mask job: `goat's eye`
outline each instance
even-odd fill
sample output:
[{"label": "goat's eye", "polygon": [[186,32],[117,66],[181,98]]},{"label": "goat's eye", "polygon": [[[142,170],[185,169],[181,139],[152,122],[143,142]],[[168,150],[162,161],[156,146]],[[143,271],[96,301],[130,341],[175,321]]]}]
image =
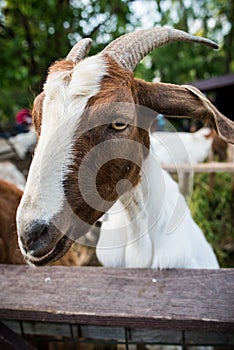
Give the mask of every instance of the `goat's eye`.
[{"label": "goat's eye", "polygon": [[118,131],[121,131],[125,129],[128,125],[127,123],[119,122],[112,122],[109,127],[109,128],[114,129]]}]

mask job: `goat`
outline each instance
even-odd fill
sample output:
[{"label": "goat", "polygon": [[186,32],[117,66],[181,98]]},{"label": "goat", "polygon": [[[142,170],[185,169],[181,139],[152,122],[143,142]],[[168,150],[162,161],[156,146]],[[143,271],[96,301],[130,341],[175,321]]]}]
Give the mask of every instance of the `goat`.
[{"label": "goat", "polygon": [[208,157],[210,153],[213,142],[213,134],[211,128],[204,127],[193,133],[187,132],[154,132],[152,135],[155,139],[156,144],[157,156],[158,161],[163,164],[186,164],[190,163],[194,164],[199,163],[205,161]]},{"label": "goat", "polygon": [[14,184],[20,189],[23,191],[25,187],[26,181],[26,180],[24,176],[18,169],[14,164],[9,161],[3,161],[5,162],[0,162],[0,178],[4,180]]},{"label": "goat", "polygon": [[216,44],[208,39],[193,36],[182,31],[168,28],[156,28],[127,34],[113,41],[100,53],[94,56],[86,57],[91,45],[91,38],[83,39],[73,47],[66,59],[55,62],[50,68],[43,90],[35,99],[33,109],[33,122],[39,138],[35,153],[31,164],[24,194],[17,212],[18,237],[20,248],[27,261],[37,266],[44,265],[56,260],[67,252],[73,241],[86,234],[101,217],[103,222],[97,248],[98,257],[104,265],[111,266],[169,268],[173,267],[210,268],[218,267],[217,259],[210,246],[193,220],[186,204],[179,192],[177,185],[166,172],[162,170],[156,160],[154,142],[149,132],[152,122],[158,113],[170,116],[186,117],[211,123],[216,129],[220,136],[228,142],[234,142],[234,123],[221,114],[201,92],[194,87],[185,85],[181,86],[163,83],[150,83],[134,78],[133,72],[138,62],[155,48],[171,42],[182,41],[201,43],[213,48],[219,48]]},{"label": "goat", "polygon": [[4,138],[0,136],[0,155],[1,159],[8,159],[13,157],[16,156],[20,159],[26,159],[27,153],[31,153],[35,146],[37,140],[35,131],[31,128],[28,132],[24,133],[20,133],[14,136]]},{"label": "goat", "polygon": [[194,174],[192,168],[192,164],[202,162],[210,156],[211,152],[211,147],[213,139],[213,130],[207,127],[204,127],[195,132],[153,132],[152,136],[154,136],[157,159],[162,166],[169,165],[177,165],[175,166],[186,164],[191,166],[190,170],[186,173],[182,171],[179,172],[179,187],[186,200],[189,200],[191,196],[193,188],[193,178]]},{"label": "goat", "polygon": [[16,153],[20,159],[25,159],[28,152],[32,152],[33,148],[34,149],[36,142],[36,135],[35,131],[31,127],[29,131],[25,133],[20,133],[15,136],[9,138],[8,141],[14,149]]},{"label": "goat", "polygon": [[16,237],[17,237],[16,230],[16,210],[18,206],[22,196],[22,191],[15,186],[15,185],[0,179],[0,263],[5,263],[18,264],[23,263],[24,259],[19,249]]}]

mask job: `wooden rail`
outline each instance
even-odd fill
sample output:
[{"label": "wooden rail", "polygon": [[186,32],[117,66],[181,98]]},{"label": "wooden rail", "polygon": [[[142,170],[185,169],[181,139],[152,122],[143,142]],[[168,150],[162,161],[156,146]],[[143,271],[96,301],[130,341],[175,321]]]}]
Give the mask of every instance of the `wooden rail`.
[{"label": "wooden rail", "polygon": [[[192,165],[186,164],[174,165],[169,165],[161,164],[161,167],[168,172],[174,174],[178,174],[181,176],[179,185],[181,193],[183,194],[186,199],[190,198],[192,192],[193,184],[193,173],[210,173],[209,183],[210,191],[211,193],[214,187],[215,175],[216,173],[227,172],[234,173],[234,162],[223,163],[217,162],[210,162],[206,163],[201,163]],[[234,180],[232,185],[234,187]]]},{"label": "wooden rail", "polygon": [[0,265],[0,319],[9,327],[18,333],[28,334],[71,336],[93,339],[124,341],[134,342],[184,344],[201,344],[208,345],[219,344],[234,345],[234,269],[206,270],[167,270],[161,271],[150,269],[111,269],[99,267],[46,267],[35,269],[25,266]]},{"label": "wooden rail", "polygon": [[229,172],[234,173],[234,163],[232,162],[226,163],[214,162],[210,162],[208,163],[201,163],[192,165],[184,164],[176,166],[177,165],[161,165],[163,169],[164,169],[171,173],[176,173],[180,171],[186,173],[191,171],[192,169],[194,173],[210,173]]}]

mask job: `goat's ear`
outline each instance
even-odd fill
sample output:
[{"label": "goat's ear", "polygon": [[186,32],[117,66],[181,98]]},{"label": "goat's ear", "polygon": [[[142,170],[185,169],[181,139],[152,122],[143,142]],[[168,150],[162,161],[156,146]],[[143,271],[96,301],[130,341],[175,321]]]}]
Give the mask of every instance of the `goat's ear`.
[{"label": "goat's ear", "polygon": [[45,97],[45,93],[43,92],[42,91],[39,95],[38,94],[34,100],[32,112],[32,119],[33,125],[36,131],[38,137],[40,136],[40,132],[41,126],[42,116],[43,102]]},{"label": "goat's ear", "polygon": [[211,102],[197,89],[195,87],[186,85],[180,86],[172,84],[160,83],[148,83],[141,80],[135,79],[137,88],[138,102],[140,105],[148,107],[159,113],[169,117],[176,117],[180,118],[184,117],[192,119],[200,120],[207,124],[211,123],[222,138],[229,143],[234,143],[234,123],[219,112]]}]

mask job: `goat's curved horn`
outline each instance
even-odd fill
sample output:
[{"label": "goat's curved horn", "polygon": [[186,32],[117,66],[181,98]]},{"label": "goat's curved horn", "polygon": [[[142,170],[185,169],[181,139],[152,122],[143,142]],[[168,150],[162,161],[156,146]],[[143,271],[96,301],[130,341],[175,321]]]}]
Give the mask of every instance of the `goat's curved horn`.
[{"label": "goat's curved horn", "polygon": [[85,39],[80,40],[71,50],[68,55],[67,54],[66,60],[71,61],[75,63],[79,62],[81,59],[85,58],[88,53],[89,52],[91,47],[92,39],[88,38],[83,38]]},{"label": "goat's curved horn", "polygon": [[142,59],[149,53],[156,48],[167,44],[172,42],[183,41],[200,43],[215,49],[218,49],[218,45],[214,42],[206,38],[194,36],[185,32],[180,30],[163,27],[156,28],[147,30],[141,30],[131,33],[124,35],[110,43],[101,53],[106,53],[116,60],[118,63],[126,69],[133,71],[138,63]]}]

